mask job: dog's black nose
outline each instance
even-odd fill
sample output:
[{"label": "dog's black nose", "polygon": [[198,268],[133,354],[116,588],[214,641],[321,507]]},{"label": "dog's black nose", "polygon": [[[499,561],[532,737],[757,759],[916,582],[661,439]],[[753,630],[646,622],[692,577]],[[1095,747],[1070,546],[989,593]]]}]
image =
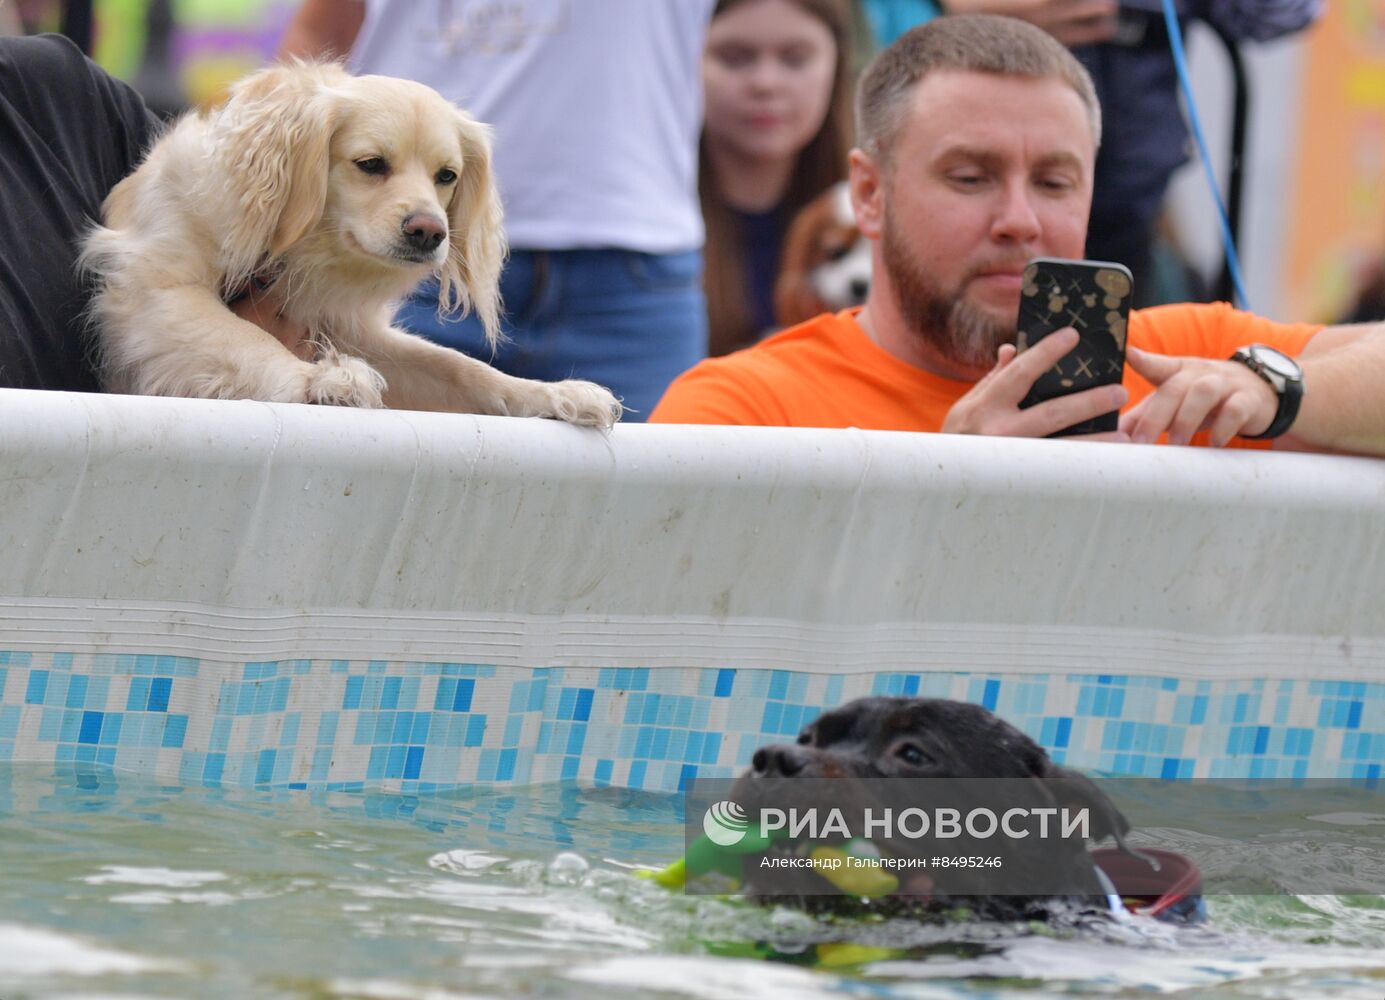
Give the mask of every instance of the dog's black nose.
[{"label": "dog's black nose", "polygon": [[869,288],[869,284],[868,280],[861,278],[851,279],[849,287],[850,294],[856,302],[863,302],[867,295]]},{"label": "dog's black nose", "polygon": [[758,776],[792,776],[803,770],[809,762],[808,754],[801,748],[795,745],[775,745],[758,749],[752,757],[752,770]]},{"label": "dog's black nose", "polygon": [[446,227],[443,221],[432,215],[425,213],[416,213],[405,218],[401,227],[406,241],[410,247],[423,253],[432,253],[441,243],[446,236]]}]

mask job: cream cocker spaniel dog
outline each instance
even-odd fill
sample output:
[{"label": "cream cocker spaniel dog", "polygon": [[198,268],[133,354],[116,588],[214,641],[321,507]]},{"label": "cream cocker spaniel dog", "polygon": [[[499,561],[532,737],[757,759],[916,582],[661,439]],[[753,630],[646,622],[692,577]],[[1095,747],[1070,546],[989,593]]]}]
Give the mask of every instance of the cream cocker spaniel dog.
[{"label": "cream cocker spaniel dog", "polygon": [[[439,310],[474,310],[494,344],[500,307],[498,281],[505,254],[499,198],[492,181],[488,130],[423,84],[383,77],[352,77],[335,64],[298,63],[265,69],[240,81],[220,110],[183,118],[156,143],[140,167],[116,186],[103,204],[103,223],[86,240],[82,261],[96,281],[95,312],[103,385],[113,392],[553,417],[587,425],[610,426],[622,412],[614,396],[595,384],[573,380],[551,383],[510,377],[477,360],[391,327],[392,305],[431,273],[440,277]],[[279,339],[232,311],[283,318],[271,328],[307,330],[307,336]]]}]

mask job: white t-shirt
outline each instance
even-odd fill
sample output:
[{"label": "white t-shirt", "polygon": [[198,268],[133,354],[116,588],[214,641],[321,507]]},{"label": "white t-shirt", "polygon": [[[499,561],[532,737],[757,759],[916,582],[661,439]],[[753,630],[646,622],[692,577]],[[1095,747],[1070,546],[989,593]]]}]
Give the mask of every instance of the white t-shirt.
[{"label": "white t-shirt", "polygon": [[702,114],[700,61],[714,0],[366,0],[366,15],[348,63],[353,72],[405,77],[428,84],[494,129],[495,172],[505,206],[507,232],[512,246],[522,249],[625,248],[660,254],[693,249],[702,245],[703,230],[697,194],[697,146]]}]

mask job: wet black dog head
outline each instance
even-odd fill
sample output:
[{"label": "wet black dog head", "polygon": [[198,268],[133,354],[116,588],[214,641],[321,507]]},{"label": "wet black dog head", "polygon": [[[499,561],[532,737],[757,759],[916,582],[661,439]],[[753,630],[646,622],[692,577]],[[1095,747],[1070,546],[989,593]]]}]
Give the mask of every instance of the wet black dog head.
[{"label": "wet black dog head", "polygon": [[[1011,806],[1086,809],[1090,839],[1114,837],[1121,843],[1130,825],[1100,790],[1085,777],[1054,764],[1040,745],[981,706],[942,699],[874,697],[857,700],[822,715],[802,731],[796,743],[765,746],[754,753],[750,769],[735,782],[731,798],[751,810],[792,808],[809,787],[816,805],[823,805],[824,788],[831,803],[849,817],[866,809],[927,807],[928,790],[943,787],[962,790],[1002,786]],[[1076,898],[1100,900],[1104,895],[1083,841],[1000,840],[987,841],[987,850],[1007,855],[1004,863],[1049,866],[1067,873]],[[929,873],[901,875],[901,896],[936,909],[962,903],[975,912],[997,917],[1034,916],[1043,897],[1022,893],[951,899],[936,889]],[[955,845],[933,839],[870,838],[882,854],[898,857],[955,853]],[[751,895],[783,897],[785,872],[746,861],[744,880]],[[788,874],[806,907],[841,909],[841,899],[816,907],[810,897],[827,887],[818,874]],[[777,841],[771,852],[801,855],[813,846],[792,839]],[[965,885],[965,876],[953,875],[951,886]],[[1012,779],[988,784],[980,779]]]}]

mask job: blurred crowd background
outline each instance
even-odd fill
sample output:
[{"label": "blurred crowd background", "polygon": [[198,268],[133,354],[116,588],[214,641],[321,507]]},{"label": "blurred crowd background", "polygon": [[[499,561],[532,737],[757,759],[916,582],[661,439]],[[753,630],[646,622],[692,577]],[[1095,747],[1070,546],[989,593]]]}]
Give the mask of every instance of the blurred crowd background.
[{"label": "blurred crowd background", "polygon": [[89,54],[108,71],[134,84],[158,113],[168,115],[217,100],[229,82],[272,59],[284,30],[298,7],[298,0],[93,0],[72,5],[61,0],[9,0],[0,13],[5,29],[27,33],[59,30],[74,36],[89,32]]},{"label": "blurred crowd background", "polygon": [[[1331,321],[1346,317],[1385,318],[1385,35],[1385,3],[1380,0],[1329,0],[1322,18],[1307,31],[1244,51],[1244,73],[1250,113],[1244,150],[1241,253],[1251,308],[1274,319]],[[0,33],[61,31],[86,38],[89,52],[104,68],[134,84],[163,116],[216,102],[230,81],[272,59],[299,0],[8,0],[0,5]],[[1165,219],[1168,244],[1213,289],[1221,269],[1220,238],[1206,184],[1196,161],[1182,168],[1171,189]],[[1195,24],[1189,40],[1195,94],[1221,178],[1227,179],[1235,80],[1225,47]]]}]

